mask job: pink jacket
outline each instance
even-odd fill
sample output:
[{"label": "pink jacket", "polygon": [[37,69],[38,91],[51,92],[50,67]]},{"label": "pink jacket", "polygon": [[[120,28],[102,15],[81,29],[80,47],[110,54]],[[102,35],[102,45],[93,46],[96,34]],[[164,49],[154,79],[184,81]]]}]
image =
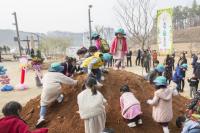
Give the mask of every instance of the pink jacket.
[{"label": "pink jacket", "polygon": [[168,122],[170,122],[171,121],[173,117],[172,102],[172,97],[173,95],[177,95],[177,91],[169,88],[164,88],[166,89],[160,89],[156,91],[155,90],[154,97],[153,99],[152,99],[150,104],[153,105],[153,109],[152,116],[155,121],[159,123]]},{"label": "pink jacket", "polygon": [[137,99],[133,94],[134,93],[129,92],[125,92],[125,94],[124,92],[120,98],[120,103],[122,116],[126,119],[132,119],[141,114],[142,114],[141,110],[140,103]]},{"label": "pink jacket", "polygon": [[96,45],[96,47],[99,51],[101,47],[101,40],[99,39],[95,41]]},{"label": "pink jacket", "polygon": [[[110,53],[112,54],[115,54],[117,50],[118,40],[118,39],[116,36],[111,45]],[[122,49],[123,54],[126,54],[128,50],[127,48],[127,44],[126,39],[124,36],[122,40],[122,46],[123,44]]]}]

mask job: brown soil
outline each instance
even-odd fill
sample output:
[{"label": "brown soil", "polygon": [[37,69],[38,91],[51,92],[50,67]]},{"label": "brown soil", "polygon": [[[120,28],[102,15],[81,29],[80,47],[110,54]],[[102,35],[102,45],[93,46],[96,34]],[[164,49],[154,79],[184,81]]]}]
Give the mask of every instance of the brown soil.
[{"label": "brown soil", "polygon": [[[108,101],[107,112],[107,120],[106,127],[114,128],[117,133],[162,133],[162,129],[160,125],[154,122],[152,118],[152,107],[146,104],[146,100],[153,97],[154,88],[148,83],[140,77],[134,74],[126,72],[121,71],[115,72],[117,71],[110,71],[108,75],[106,75],[106,79],[104,83],[104,87],[100,89],[100,90]],[[81,87],[84,81],[85,76],[84,75],[76,77],[81,83],[75,88],[71,88],[66,86],[62,88],[65,95],[65,99],[63,103],[59,104],[53,104],[48,108],[47,119],[47,123],[43,126],[49,128],[49,133],[84,133],[84,125],[83,120],[81,120],[79,116],[76,112],[78,110],[77,101],[77,94],[81,92]],[[134,93],[141,103],[143,113],[142,117],[143,121],[143,125],[135,128],[128,128],[122,117],[120,113],[119,98],[120,96],[119,89],[122,85],[127,83],[129,85],[133,93]],[[40,98],[38,97],[29,101],[23,109],[23,117],[33,130],[39,116],[39,102]],[[169,128],[172,133],[179,133],[180,129],[176,128],[175,121],[176,117],[180,115],[184,112],[184,106],[186,102],[186,99],[180,96],[176,96],[178,97],[174,97],[173,102],[174,120],[170,122]]]}]

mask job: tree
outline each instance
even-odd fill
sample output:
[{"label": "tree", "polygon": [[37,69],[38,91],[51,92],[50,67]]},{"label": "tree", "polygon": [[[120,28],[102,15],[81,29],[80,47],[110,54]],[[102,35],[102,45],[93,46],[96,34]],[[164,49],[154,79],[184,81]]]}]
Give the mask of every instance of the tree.
[{"label": "tree", "polygon": [[142,48],[147,44],[149,37],[150,39],[151,32],[153,25],[153,11],[154,7],[150,1],[151,0],[118,0],[118,7],[116,10],[117,15],[119,16],[119,20],[129,33],[131,39],[140,43]]},{"label": "tree", "polygon": [[4,44],[3,49],[4,53],[7,54],[7,48]]},{"label": "tree", "polygon": [[46,36],[48,37],[42,38],[40,47],[38,48],[47,55],[54,54],[58,54],[62,53],[62,54],[66,52],[66,48],[70,45],[70,40],[69,38],[57,37],[50,37]]}]

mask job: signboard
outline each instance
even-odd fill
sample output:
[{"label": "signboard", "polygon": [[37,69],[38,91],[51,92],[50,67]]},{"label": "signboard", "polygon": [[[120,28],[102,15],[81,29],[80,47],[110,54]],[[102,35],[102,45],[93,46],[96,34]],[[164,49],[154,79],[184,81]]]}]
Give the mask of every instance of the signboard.
[{"label": "signboard", "polygon": [[158,10],[157,13],[157,42],[159,50],[159,52],[161,55],[172,54],[173,50],[173,29],[172,20],[173,10],[171,8],[167,8],[167,9]]}]

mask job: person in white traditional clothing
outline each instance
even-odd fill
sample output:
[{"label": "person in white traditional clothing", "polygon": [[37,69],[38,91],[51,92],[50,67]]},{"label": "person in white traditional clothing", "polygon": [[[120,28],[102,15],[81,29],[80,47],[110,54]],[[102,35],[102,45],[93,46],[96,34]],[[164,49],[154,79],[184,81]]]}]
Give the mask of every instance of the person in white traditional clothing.
[{"label": "person in white traditional clothing", "polygon": [[78,94],[77,99],[79,110],[80,117],[84,120],[85,128],[85,133],[100,133],[105,127],[106,118],[105,105],[107,102],[103,95],[98,91],[96,89],[97,82],[95,78],[89,77],[86,81],[85,85],[85,89],[80,93]]},{"label": "person in white traditional clothing", "polygon": [[52,63],[48,71],[44,76],[42,80],[43,86],[42,95],[41,93],[40,110],[40,117],[36,125],[36,127],[39,127],[43,125],[45,121],[45,118],[47,110],[47,106],[51,103],[57,100],[58,103],[60,103],[63,101],[64,97],[64,96],[61,91],[61,84],[76,85],[77,85],[78,80],[74,80],[68,77],[63,74],[62,73],[63,69],[64,71],[64,67],[59,63]]}]

